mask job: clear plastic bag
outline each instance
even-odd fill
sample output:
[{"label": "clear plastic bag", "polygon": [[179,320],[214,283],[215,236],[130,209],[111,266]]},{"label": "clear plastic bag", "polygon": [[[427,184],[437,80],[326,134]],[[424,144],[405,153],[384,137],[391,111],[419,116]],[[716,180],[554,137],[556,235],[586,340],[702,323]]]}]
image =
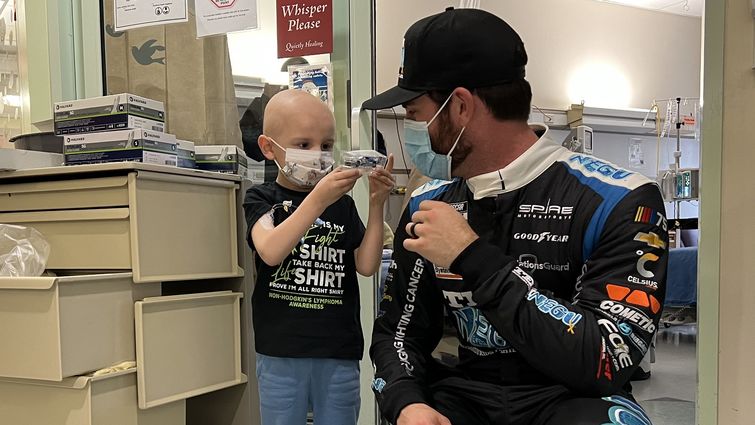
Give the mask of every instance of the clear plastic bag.
[{"label": "clear plastic bag", "polygon": [[353,151],[347,151],[342,153],[342,160],[344,168],[354,168],[359,169],[362,174],[367,173],[373,170],[377,167],[385,167],[387,160],[386,156],[374,150],[355,150]]},{"label": "clear plastic bag", "polygon": [[0,277],[37,277],[43,274],[50,252],[50,247],[43,235],[33,228],[4,224],[0,224]]}]

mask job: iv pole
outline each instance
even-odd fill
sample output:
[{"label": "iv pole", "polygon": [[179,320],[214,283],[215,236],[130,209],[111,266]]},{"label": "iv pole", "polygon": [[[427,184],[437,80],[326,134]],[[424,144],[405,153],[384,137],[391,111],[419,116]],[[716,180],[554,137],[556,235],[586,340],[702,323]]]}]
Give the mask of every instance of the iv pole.
[{"label": "iv pole", "polygon": [[[681,150],[680,131],[681,127],[683,123],[680,116],[680,110],[681,98],[677,96],[676,101],[677,106],[676,127],[676,150],[674,153],[674,175],[678,175],[680,167]],[[674,202],[675,206],[674,210],[675,220],[680,220],[680,209],[681,201],[677,199]]]}]

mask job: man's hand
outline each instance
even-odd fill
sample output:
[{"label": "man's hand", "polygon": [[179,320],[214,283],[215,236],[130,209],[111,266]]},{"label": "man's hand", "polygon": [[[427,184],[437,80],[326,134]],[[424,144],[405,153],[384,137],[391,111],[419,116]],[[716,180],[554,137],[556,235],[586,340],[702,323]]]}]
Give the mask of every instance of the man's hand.
[{"label": "man's hand", "polygon": [[315,185],[312,191],[308,196],[316,200],[323,209],[335,202],[351,190],[360,176],[359,170],[353,169],[345,169],[337,168],[327,175]]},{"label": "man's hand", "polygon": [[464,217],[450,205],[443,202],[433,201],[422,201],[419,206],[419,210],[412,215],[412,221],[406,225],[406,230],[410,238],[405,239],[403,244],[406,249],[419,254],[437,266],[448,268],[451,264],[463,250],[479,237],[470,227]]},{"label": "man's hand", "polygon": [[394,162],[394,158],[393,154],[389,154],[387,163],[385,168],[379,167],[369,173],[370,200],[370,205],[382,207],[389,195],[395,184],[395,177],[391,174],[392,172]]},{"label": "man's hand", "polygon": [[450,420],[426,404],[419,403],[415,403],[406,406],[402,409],[397,421],[396,425],[452,425]]}]

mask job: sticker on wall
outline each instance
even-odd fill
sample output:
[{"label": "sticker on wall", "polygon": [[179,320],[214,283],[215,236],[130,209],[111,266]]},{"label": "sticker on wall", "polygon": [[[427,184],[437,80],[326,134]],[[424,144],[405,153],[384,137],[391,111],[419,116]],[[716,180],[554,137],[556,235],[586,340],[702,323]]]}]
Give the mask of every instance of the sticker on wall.
[{"label": "sticker on wall", "polygon": [[161,54],[157,53],[166,51],[165,46],[157,44],[157,39],[150,39],[139,46],[132,46],[131,49],[132,55],[135,61],[141,65],[161,64],[165,66],[165,53]]},{"label": "sticker on wall", "polygon": [[289,79],[289,88],[293,89],[306,91],[319,99],[329,106],[333,112],[333,105],[332,90],[333,86],[331,64],[320,64],[318,65],[296,65],[288,67]]},{"label": "sticker on wall", "polygon": [[629,143],[629,163],[632,168],[640,168],[644,166],[644,154],[642,146],[642,138],[630,138]]},{"label": "sticker on wall", "polygon": [[115,31],[123,31],[137,28],[150,26],[184,22],[188,22],[188,0],[143,0],[139,1],[127,0],[115,0],[115,14],[114,19],[115,27]]},{"label": "sticker on wall", "polygon": [[258,28],[258,11],[257,0],[195,0],[196,23],[197,31],[197,37],[202,37]]}]

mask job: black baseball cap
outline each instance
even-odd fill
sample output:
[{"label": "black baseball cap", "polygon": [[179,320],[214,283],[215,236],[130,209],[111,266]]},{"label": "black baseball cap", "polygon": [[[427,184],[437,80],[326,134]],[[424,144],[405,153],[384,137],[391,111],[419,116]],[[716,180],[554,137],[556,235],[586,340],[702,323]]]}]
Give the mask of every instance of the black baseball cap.
[{"label": "black baseball cap", "polygon": [[449,90],[457,87],[476,88],[491,86],[524,78],[527,55],[521,38],[505,21],[493,14],[479,9],[456,9],[449,7],[444,12],[421,19],[412,25],[405,34],[402,55],[402,65],[399,71],[398,85],[364,102],[362,108],[370,110],[386,109],[408,102],[431,90]]}]

